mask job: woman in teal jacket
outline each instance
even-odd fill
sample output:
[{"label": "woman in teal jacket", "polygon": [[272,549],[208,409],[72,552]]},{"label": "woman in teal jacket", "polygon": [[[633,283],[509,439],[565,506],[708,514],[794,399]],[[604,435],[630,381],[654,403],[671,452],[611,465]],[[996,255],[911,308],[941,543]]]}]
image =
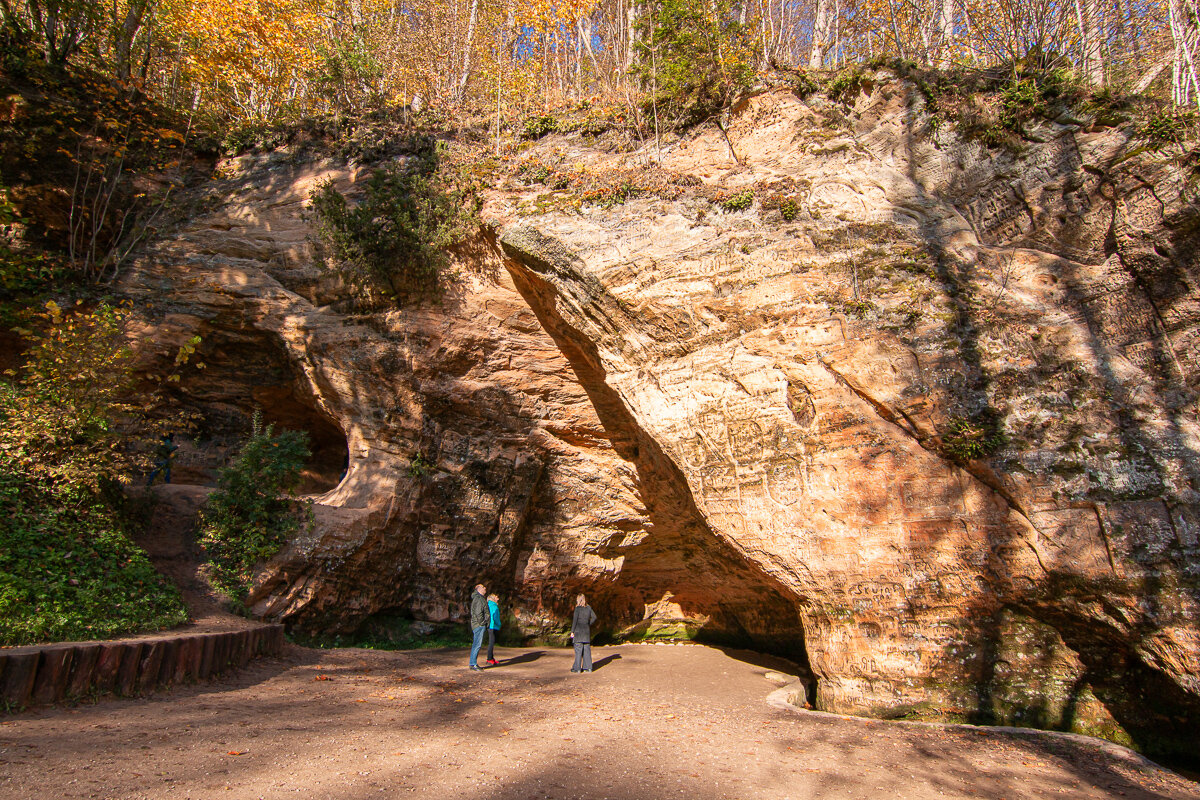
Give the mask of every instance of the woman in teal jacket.
[{"label": "woman in teal jacket", "polygon": [[494,645],[498,632],[501,627],[501,622],[497,594],[492,594],[487,597],[489,616],[488,643],[487,664],[493,666],[498,663],[494,657]]}]

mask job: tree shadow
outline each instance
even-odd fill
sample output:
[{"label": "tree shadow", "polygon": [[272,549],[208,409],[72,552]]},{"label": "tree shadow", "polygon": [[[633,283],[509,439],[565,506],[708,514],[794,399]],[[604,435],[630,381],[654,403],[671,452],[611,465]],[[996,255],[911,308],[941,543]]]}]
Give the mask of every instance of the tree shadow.
[{"label": "tree shadow", "polygon": [[[1184,687],[1188,666],[1164,655],[1158,640],[1170,625],[1194,626],[1185,609],[1200,600],[1200,586],[1195,579],[1196,552],[1187,550],[1175,518],[1191,509],[1200,487],[1200,458],[1181,416],[1197,394],[1171,340],[1171,331],[1196,327],[1183,299],[1195,283],[1196,211],[1190,204],[1172,218],[1163,213],[1150,227],[1168,240],[1166,245],[1153,243],[1154,232],[1133,230],[1129,206],[1145,191],[1162,201],[1128,158],[1129,141],[1115,146],[1108,162],[1099,168],[1085,164],[1071,130],[1058,130],[1048,144],[1024,155],[1002,154],[1008,165],[973,181],[962,176],[928,188],[920,173],[919,116],[910,105],[904,119],[908,177],[920,206],[952,211],[970,222],[978,244],[974,254],[950,251],[940,218],[927,214],[918,231],[953,308],[953,330],[966,371],[958,398],[965,409],[990,407],[997,390],[981,336],[992,324],[971,299],[996,286],[985,259],[1012,257],[1025,246],[1041,253],[1039,267],[1061,292],[1056,305],[1071,316],[1078,339],[1070,339],[1088,362],[1079,366],[1099,384],[1090,419],[1098,433],[1114,427],[1117,456],[1150,477],[1142,483],[1114,487],[1092,477],[1084,496],[1066,499],[1095,511],[1109,574],[1093,574],[1070,559],[1070,538],[1084,522],[1071,521],[1060,531],[1048,531],[1038,523],[1036,497],[986,460],[962,462],[963,468],[992,487],[1033,530],[1024,536],[1011,524],[989,526],[986,534],[990,556],[984,573],[991,589],[970,602],[966,616],[975,622],[965,629],[973,662],[968,671],[975,689],[973,722],[995,720],[998,656],[1005,643],[997,620],[1004,609],[1012,608],[1053,629],[1082,663],[1082,673],[1069,691],[1064,718],[1054,726],[1070,728],[1076,721],[1079,697],[1086,685],[1143,751],[1196,758],[1200,750],[1200,696]],[[1063,206],[1074,211],[1051,221],[1039,215],[1037,192],[1061,191]],[[1039,364],[1035,375],[1022,378],[1032,393],[1031,378],[1049,382],[1063,375],[1063,363]],[[1085,470],[1105,471],[1105,450],[1079,448]],[[1033,549],[1040,570],[1023,570],[1012,559]],[[1045,358],[1056,359],[1067,344],[1040,342]],[[1028,708],[1036,722],[1049,723],[1047,706]],[[1153,515],[1176,541],[1163,543]],[[1066,555],[1043,563],[1044,553],[1061,548]],[[1031,318],[1053,330],[1060,320]],[[1051,508],[1070,508],[1058,497]],[[951,648],[943,655],[948,661],[958,658]],[[1004,181],[1001,171],[1021,176]]]}]

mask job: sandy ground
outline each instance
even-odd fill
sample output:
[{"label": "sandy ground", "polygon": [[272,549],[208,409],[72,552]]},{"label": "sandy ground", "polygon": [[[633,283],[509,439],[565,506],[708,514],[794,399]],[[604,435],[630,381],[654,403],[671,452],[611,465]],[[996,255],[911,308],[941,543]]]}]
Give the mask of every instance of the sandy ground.
[{"label": "sandy ground", "polygon": [[979,730],[966,732],[816,715],[770,707],[764,668],[709,647],[630,645],[596,649],[597,672],[573,676],[567,649],[504,650],[502,666],[477,674],[465,670],[465,651],[389,652],[290,648],[287,657],[262,661],[222,681],[183,687],[141,699],[105,699],[94,705],[29,712],[0,721],[0,798],[229,798],[482,798],[513,800],[620,798],[624,800],[772,798],[1200,798],[1200,786],[1132,757],[1121,758],[1093,744]]}]

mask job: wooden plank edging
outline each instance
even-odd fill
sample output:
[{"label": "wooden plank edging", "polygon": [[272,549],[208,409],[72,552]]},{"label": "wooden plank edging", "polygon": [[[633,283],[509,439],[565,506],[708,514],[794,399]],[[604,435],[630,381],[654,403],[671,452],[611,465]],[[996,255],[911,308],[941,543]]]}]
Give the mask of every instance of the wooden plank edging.
[{"label": "wooden plank edging", "polygon": [[113,693],[126,696],[151,692],[158,688],[217,676],[232,668],[244,667],[258,657],[279,655],[285,642],[283,625],[271,624],[236,631],[190,634],[138,640],[54,644],[0,650],[0,713],[17,711],[30,706],[52,704],[75,699],[91,694]]}]

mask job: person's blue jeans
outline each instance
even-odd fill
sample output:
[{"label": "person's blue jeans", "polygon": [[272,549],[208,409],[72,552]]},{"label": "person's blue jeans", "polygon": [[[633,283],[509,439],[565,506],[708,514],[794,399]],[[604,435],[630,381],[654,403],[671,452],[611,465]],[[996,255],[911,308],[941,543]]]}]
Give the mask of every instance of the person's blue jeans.
[{"label": "person's blue jeans", "polygon": [[473,641],[470,656],[469,666],[473,667],[478,666],[477,661],[478,655],[481,649],[486,628],[486,626],[480,626],[472,629]]},{"label": "person's blue jeans", "polygon": [[164,475],[165,483],[169,485],[172,481],[171,474],[171,464],[168,462],[158,462],[150,474],[147,480],[147,487],[151,486],[156,478],[160,473]]}]

